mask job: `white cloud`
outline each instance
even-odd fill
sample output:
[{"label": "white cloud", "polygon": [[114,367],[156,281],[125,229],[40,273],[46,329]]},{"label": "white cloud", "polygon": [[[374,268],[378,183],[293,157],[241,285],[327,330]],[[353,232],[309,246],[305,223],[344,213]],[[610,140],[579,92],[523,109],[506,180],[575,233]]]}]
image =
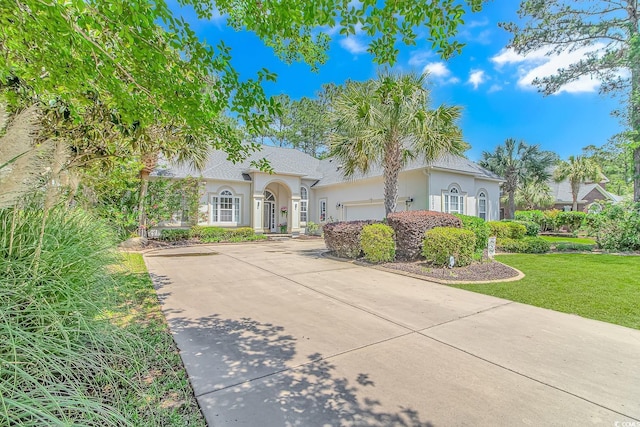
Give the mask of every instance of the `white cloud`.
[{"label": "white cloud", "polygon": [[483,70],[477,69],[479,70],[471,70],[469,76],[469,78],[467,82],[468,83],[474,86],[474,89],[476,89],[483,83],[487,80],[487,78],[484,70]]},{"label": "white cloud", "polygon": [[[598,43],[590,47],[581,48],[571,52],[564,52],[559,54],[549,53],[551,48],[542,48],[531,52],[526,55],[521,55],[510,49],[503,49],[495,56],[490,60],[500,69],[507,65],[513,65],[517,66],[518,78],[518,86],[525,89],[534,89],[533,82],[537,77],[538,79],[557,74],[558,70],[566,68],[584,58],[590,53],[600,51],[604,48],[604,44]],[[561,87],[555,94],[559,94],[563,92],[572,93],[596,92],[601,83],[600,79],[583,76],[576,80]]]},{"label": "white cloud", "polygon": [[422,73],[429,73],[429,77],[435,80],[441,84],[454,84],[459,83],[460,80],[451,73],[447,66],[444,62],[431,62],[423,66]]},{"label": "white cloud", "polygon": [[488,91],[488,93],[492,93],[501,91],[503,88],[501,85],[497,84],[492,84]]},{"label": "white cloud", "polygon": [[340,40],[340,46],[352,54],[357,55],[367,52],[367,45],[361,41],[358,37],[354,36],[350,36]]},{"label": "white cloud", "polygon": [[472,28],[479,27],[487,26],[489,23],[488,17],[487,19],[486,17],[480,20],[474,20],[470,21],[467,25],[468,28]]},{"label": "white cloud", "polygon": [[451,72],[443,62],[432,62],[426,64],[423,68],[422,72],[428,72],[431,76],[436,77],[440,77],[445,78],[449,76]]}]

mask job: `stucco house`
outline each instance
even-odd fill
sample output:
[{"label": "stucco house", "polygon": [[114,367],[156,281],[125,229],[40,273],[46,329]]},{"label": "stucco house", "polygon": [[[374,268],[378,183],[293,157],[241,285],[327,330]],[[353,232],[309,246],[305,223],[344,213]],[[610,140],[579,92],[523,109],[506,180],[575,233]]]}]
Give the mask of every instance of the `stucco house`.
[{"label": "stucco house", "polygon": [[[252,154],[242,163],[232,164],[223,151],[213,151],[203,171],[197,171],[185,166],[159,165],[151,175],[151,179],[182,179],[186,177],[199,177],[203,184],[199,224],[226,227],[252,227],[256,233],[278,233],[282,228],[288,233],[296,234],[303,233],[308,222],[320,224],[334,221],[368,219],[382,219],[385,215],[382,167],[375,167],[366,174],[345,178],[339,161],[334,158],[320,160],[294,149],[264,146],[261,151]],[[488,220],[499,219],[500,177],[463,157],[448,155],[429,164],[419,158],[410,162],[399,175],[398,201],[397,210],[429,210],[478,216]],[[251,161],[266,158],[273,169],[273,174],[263,172],[251,166]],[[164,226],[181,226],[178,221]]]}]

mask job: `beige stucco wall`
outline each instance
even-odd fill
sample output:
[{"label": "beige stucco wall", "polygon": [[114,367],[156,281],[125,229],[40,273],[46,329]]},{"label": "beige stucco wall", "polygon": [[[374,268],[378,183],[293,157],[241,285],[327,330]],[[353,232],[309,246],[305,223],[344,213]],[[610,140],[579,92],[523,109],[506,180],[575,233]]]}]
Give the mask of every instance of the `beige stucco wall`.
[{"label": "beige stucco wall", "polygon": [[[425,169],[403,172],[399,175],[398,186],[398,200],[396,211],[413,210],[427,210],[444,211],[442,193],[450,188],[454,184],[458,186],[465,197],[465,214],[477,216],[477,194],[483,189],[487,194],[487,212],[489,220],[499,219],[499,183],[492,181],[478,179],[470,175],[465,175],[451,171],[431,170]],[[365,180],[341,183],[329,186],[314,187],[312,198],[313,202],[310,217],[315,222],[319,222],[319,202],[322,198],[327,200],[327,219],[339,220],[362,219],[382,219],[384,215],[384,186],[382,177]],[[407,204],[406,201],[411,198],[413,202]]]},{"label": "beige stucco wall", "polygon": [[[227,227],[243,227],[251,225],[251,215],[250,208],[252,200],[251,193],[251,182],[227,181],[213,180],[205,180],[204,193],[201,198],[200,208],[201,216],[206,216],[206,221],[198,222],[201,224],[213,225]],[[218,195],[224,190],[228,190],[232,192],[234,196],[240,197],[240,214],[241,220],[237,223],[211,223],[212,211],[211,197]]]}]

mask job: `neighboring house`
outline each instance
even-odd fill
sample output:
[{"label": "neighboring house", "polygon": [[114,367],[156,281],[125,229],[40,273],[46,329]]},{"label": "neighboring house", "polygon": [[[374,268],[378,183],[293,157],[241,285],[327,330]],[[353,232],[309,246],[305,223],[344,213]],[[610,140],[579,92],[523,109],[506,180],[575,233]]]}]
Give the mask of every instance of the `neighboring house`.
[{"label": "neighboring house", "polygon": [[[263,146],[261,151],[250,155],[245,161],[235,164],[227,160],[227,154],[221,151],[212,152],[205,168],[199,172],[184,166],[159,166],[151,175],[152,179],[181,179],[189,176],[202,178],[204,196],[201,200],[199,224],[226,227],[251,227],[258,233],[275,233],[280,231],[280,226],[286,224],[286,232],[295,234],[303,232],[307,222],[323,223],[335,221],[367,219],[383,219],[385,215],[382,167],[375,167],[367,174],[345,178],[338,160],[332,158],[320,160],[294,149]],[[417,159],[410,162],[399,175],[397,211],[414,210],[430,210],[478,216],[488,220],[499,219],[500,177],[462,157],[449,155],[429,164]],[[251,166],[250,161],[267,158],[273,170],[273,174],[262,172]],[[163,226],[181,226],[180,222],[167,222]]]},{"label": "neighboring house", "polygon": [[[622,200],[622,197],[611,193],[606,190],[606,184],[610,181],[603,175],[601,175],[601,180],[597,182],[585,182],[580,185],[578,196],[578,211],[582,211],[586,212],[590,209],[592,205],[602,201],[607,201],[618,202]],[[548,183],[555,201],[553,208],[566,211],[572,211],[573,199],[570,182],[567,179],[560,182],[556,182],[552,180]]]}]

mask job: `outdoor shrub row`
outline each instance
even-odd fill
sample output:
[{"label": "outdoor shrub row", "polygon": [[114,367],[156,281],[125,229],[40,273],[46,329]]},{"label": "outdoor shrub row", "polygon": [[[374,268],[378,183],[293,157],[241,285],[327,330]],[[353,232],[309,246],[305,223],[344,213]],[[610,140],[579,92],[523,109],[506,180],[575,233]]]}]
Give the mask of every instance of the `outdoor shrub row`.
[{"label": "outdoor shrub row", "polygon": [[378,221],[351,221],[349,222],[337,222],[325,224],[323,228],[325,243],[328,249],[340,257],[349,258],[356,258],[360,257],[362,252],[361,241],[361,235],[363,227],[367,225],[378,223]]},{"label": "outdoor shrub row", "polygon": [[160,240],[172,242],[194,238],[199,240],[204,243],[212,243],[224,241],[238,242],[265,239],[267,236],[256,235],[253,229],[249,227],[244,227],[233,229],[226,229],[221,227],[207,226],[195,226],[190,229],[162,229],[160,236]]},{"label": "outdoor shrub row", "polygon": [[526,237],[522,239],[502,238],[497,239],[497,248],[502,251],[506,252],[523,253],[545,253],[550,251],[550,243],[541,237]]},{"label": "outdoor shrub row", "polygon": [[576,243],[566,242],[560,242],[555,245],[555,250],[560,252],[573,251],[589,252],[593,250],[595,245],[587,244]]},{"label": "outdoor shrub row", "polygon": [[611,251],[640,251],[640,203],[628,202],[623,202],[616,204],[604,204],[601,212],[587,215],[585,225],[588,235],[595,237],[598,244],[601,248]]},{"label": "outdoor shrub row", "polygon": [[475,251],[477,254],[481,254],[487,246],[489,236],[492,230],[484,219],[478,217],[456,214],[455,216],[462,221],[462,228],[473,232],[476,238]]},{"label": "outdoor shrub row", "polygon": [[160,236],[160,240],[172,242],[190,239],[190,229],[162,229]]},{"label": "outdoor shrub row", "polygon": [[473,231],[451,227],[437,227],[426,232],[423,243],[422,254],[426,260],[438,266],[447,266],[450,262],[450,257],[453,256],[455,261],[455,266],[465,266],[471,264],[476,246],[476,236]]},{"label": "outdoor shrub row", "polygon": [[425,232],[436,227],[454,227],[458,228],[462,227],[462,221],[454,216],[449,214],[431,211],[407,211],[388,214],[387,223],[394,230],[396,237],[396,254],[399,259],[408,260],[413,260],[418,258],[421,253]]},{"label": "outdoor shrub row", "polygon": [[390,262],[395,259],[395,245],[393,229],[387,225],[383,224],[371,224],[363,227],[361,234],[361,246],[366,260],[373,263]]},{"label": "outdoor shrub row", "polygon": [[495,236],[499,239],[509,238],[510,239],[522,239],[526,234],[527,230],[525,226],[516,222],[512,221],[489,221],[488,224],[491,230],[491,235]]},{"label": "outdoor shrub row", "polygon": [[543,211],[538,210],[522,211],[515,211],[515,221],[529,221],[534,222],[539,225],[541,231],[556,231],[565,226],[570,232],[575,232],[582,226],[587,214],[579,211],[562,211],[555,209]]}]

